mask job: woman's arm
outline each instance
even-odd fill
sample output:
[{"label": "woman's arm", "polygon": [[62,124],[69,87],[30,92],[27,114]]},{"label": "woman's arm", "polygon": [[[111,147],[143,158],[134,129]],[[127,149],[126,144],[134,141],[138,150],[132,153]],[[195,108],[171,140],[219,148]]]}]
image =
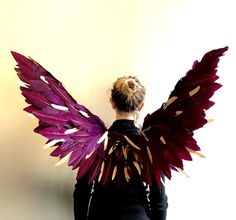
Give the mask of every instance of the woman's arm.
[{"label": "woman's arm", "polygon": [[166,220],[167,210],[168,205],[167,198],[164,185],[163,184],[160,188],[157,184],[155,180],[154,179],[152,186],[150,186],[150,196],[149,194],[151,213],[151,220]]},{"label": "woman's arm", "polygon": [[87,176],[85,176],[78,180],[76,184],[75,183],[75,188],[73,196],[74,198],[74,220],[86,220],[87,218],[87,214],[89,206],[89,202],[90,198],[92,185],[88,185]]}]

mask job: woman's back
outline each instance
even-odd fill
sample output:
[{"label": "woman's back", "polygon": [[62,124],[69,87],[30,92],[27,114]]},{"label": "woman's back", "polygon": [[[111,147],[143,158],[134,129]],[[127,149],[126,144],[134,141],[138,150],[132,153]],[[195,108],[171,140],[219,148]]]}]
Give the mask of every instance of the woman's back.
[{"label": "woman's back", "polygon": [[[80,179],[76,185],[74,196],[75,200],[75,219],[78,220],[86,219],[84,215],[87,215],[89,220],[105,219],[122,220],[127,220],[131,219],[140,220],[147,220],[151,218],[151,209],[150,211],[151,204],[149,200],[149,193],[147,185],[142,181],[139,175],[133,176],[129,182],[124,182],[120,183],[114,180],[110,182],[104,186],[100,183],[94,182],[92,186],[87,186],[87,180],[82,181]],[[112,125],[109,130],[118,132],[122,134],[129,135],[137,133],[139,129],[135,125],[133,120],[122,119],[120,120],[116,120]],[[158,201],[161,201],[161,211],[162,213],[164,208],[166,214],[167,200],[164,189],[163,191],[158,191],[157,195],[155,195]],[[87,201],[87,206],[83,206],[85,201]],[[156,188],[158,186],[154,184]],[[166,219],[164,218],[158,218],[161,219]],[[156,191],[157,193],[158,187]]]}]

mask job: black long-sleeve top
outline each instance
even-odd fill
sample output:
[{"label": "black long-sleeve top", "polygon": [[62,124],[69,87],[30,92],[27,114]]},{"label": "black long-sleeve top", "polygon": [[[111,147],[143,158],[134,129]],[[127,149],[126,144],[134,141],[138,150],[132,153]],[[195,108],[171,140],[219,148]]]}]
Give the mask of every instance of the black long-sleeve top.
[{"label": "black long-sleeve top", "polygon": [[[143,183],[139,176],[133,178],[128,182],[118,188],[115,182],[111,182],[104,186],[99,183],[94,181],[94,184],[88,185],[87,181],[87,176],[85,176],[76,182],[74,193],[74,212],[75,220],[116,220],[162,220],[166,220],[167,205],[167,198],[164,186],[160,187],[159,188],[155,180],[150,188],[147,184]],[[135,125],[133,120],[116,120],[108,130],[119,132],[123,134],[129,134],[138,132],[138,128]]]}]

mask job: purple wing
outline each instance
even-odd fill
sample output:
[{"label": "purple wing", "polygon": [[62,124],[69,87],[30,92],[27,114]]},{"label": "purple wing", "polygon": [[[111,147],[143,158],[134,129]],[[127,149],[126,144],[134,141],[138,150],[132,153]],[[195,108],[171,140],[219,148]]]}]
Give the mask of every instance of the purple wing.
[{"label": "purple wing", "polygon": [[167,102],[163,104],[161,108],[151,114],[146,116],[143,123],[142,134],[146,141],[147,151],[146,156],[149,161],[146,165],[145,177],[150,183],[152,177],[155,176],[158,183],[160,184],[160,177],[163,173],[167,178],[171,179],[171,170],[180,171],[184,170],[183,160],[192,160],[190,153],[197,153],[200,149],[194,137],[194,131],[204,126],[207,122],[205,111],[215,104],[210,99],[215,91],[222,86],[215,81],[220,77],[216,76],[219,59],[229,47],[225,47],[219,49],[213,50],[205,54],[200,62],[196,61],[194,63],[191,70],[188,71],[185,76],[178,81],[174,89],[171,93]]},{"label": "purple wing", "polygon": [[[63,161],[69,159],[68,165],[74,169],[79,167],[79,172],[78,176],[84,175],[91,167],[97,156],[97,150],[102,143],[103,134],[106,133],[106,128],[102,120],[97,116],[93,114],[86,108],[82,105],[78,104],[65,89],[61,83],[51,74],[39,64],[37,62],[18,53],[12,51],[12,54],[17,63],[17,65],[15,69],[19,77],[25,84],[25,86],[20,87],[25,100],[30,105],[24,109],[38,118],[39,122],[38,126],[35,128],[35,132],[39,133],[48,139],[46,147],[57,147],[51,154],[51,156],[59,157]],[[95,175],[94,174],[91,170],[91,175]]]}]

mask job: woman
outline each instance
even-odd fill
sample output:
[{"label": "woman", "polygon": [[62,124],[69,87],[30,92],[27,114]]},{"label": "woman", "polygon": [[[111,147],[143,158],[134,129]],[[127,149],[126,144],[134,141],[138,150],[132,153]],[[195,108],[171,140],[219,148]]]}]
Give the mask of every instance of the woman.
[{"label": "woman", "polygon": [[[192,160],[191,154],[199,155],[200,148],[193,137],[194,131],[204,126],[207,122],[205,111],[215,104],[210,99],[216,90],[222,86],[215,81],[219,78],[217,74],[217,66],[220,58],[229,47],[225,47],[209,51],[204,56],[200,62],[196,60],[190,70],[176,84],[167,101],[158,109],[145,117],[141,132],[135,125],[136,113],[142,109],[145,94],[145,90],[136,77],[121,77],[114,83],[111,95],[111,103],[116,112],[116,118],[108,133],[102,120],[83,106],[77,103],[56,78],[34,60],[27,58],[16,52],[11,52],[17,63],[16,71],[19,77],[26,85],[20,88],[29,106],[23,109],[39,118],[39,125],[33,130],[49,139],[45,147],[56,147],[51,156],[59,157],[58,165],[69,159],[68,165],[74,169],[79,168],[74,194],[74,211],[76,220],[93,220],[100,219],[127,220],[131,219],[140,220],[161,220],[166,219],[167,200],[164,187],[160,182],[164,175],[171,180],[171,170],[183,172],[183,160]],[[149,185],[143,181],[148,181]]]},{"label": "woman", "polygon": [[[152,186],[150,186],[141,180],[140,176],[138,175],[130,179],[130,181],[119,186],[114,180],[104,186],[96,180],[88,186],[87,175],[77,181],[74,193],[74,212],[75,220],[99,220],[97,219],[110,220],[165,220],[168,205],[164,186],[158,187],[158,186],[154,179]],[[144,104],[145,88],[136,77],[130,76],[126,77],[119,77],[114,83],[112,88],[110,101],[113,109],[116,111],[116,119],[108,130],[115,131],[125,135],[136,133],[140,130],[135,125],[135,121],[137,114],[142,108]]]}]

